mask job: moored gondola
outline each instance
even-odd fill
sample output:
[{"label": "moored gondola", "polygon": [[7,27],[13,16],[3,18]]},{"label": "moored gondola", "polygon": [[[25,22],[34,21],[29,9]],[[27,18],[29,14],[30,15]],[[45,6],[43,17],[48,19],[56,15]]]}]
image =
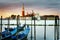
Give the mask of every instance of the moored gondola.
[{"label": "moored gondola", "polygon": [[30,30],[29,26],[27,26],[27,27],[23,32],[22,30],[19,34],[18,32],[18,35],[14,36],[11,37],[12,40],[17,40],[17,38],[20,40],[25,40],[27,37]]},{"label": "moored gondola", "polygon": [[[11,36],[15,35],[17,32],[17,27],[15,28],[10,28],[8,31],[8,28],[6,28],[4,29],[6,30],[1,33],[2,35],[2,40],[7,40],[11,38]],[[18,30],[23,30],[24,27],[25,27],[25,23],[23,26],[23,27],[18,27]]]}]

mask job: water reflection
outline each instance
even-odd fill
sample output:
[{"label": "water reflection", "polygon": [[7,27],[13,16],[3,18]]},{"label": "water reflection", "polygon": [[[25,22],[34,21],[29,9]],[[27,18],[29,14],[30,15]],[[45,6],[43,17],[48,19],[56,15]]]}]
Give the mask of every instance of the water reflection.
[{"label": "water reflection", "polygon": [[[36,26],[36,40],[44,40],[44,28],[45,26]],[[54,26],[46,26],[46,40],[54,40]],[[31,38],[31,30],[30,30],[29,34],[26,40],[34,40],[34,26],[32,26],[32,38]],[[55,22],[53,20],[50,20],[51,21],[47,20],[46,24],[47,23],[47,25],[49,25],[49,24],[54,24]],[[44,20],[41,21],[41,20],[40,21],[36,21],[36,24],[44,24]],[[17,27],[17,25],[10,25],[10,27],[14,28]],[[28,24],[28,23],[31,24],[31,20],[26,21],[26,23]],[[8,25],[3,25],[3,32],[5,27],[7,27]],[[7,20],[6,21],[3,21],[4,24],[6,23],[7,24]],[[21,22],[23,24],[25,21],[22,20]],[[12,24],[16,24],[16,20]],[[34,24],[34,21],[32,21],[32,24]],[[59,31],[59,36],[60,36],[60,31]],[[31,29],[31,26],[30,26],[30,29]],[[12,21],[10,22],[11,23]],[[59,29],[60,30],[60,29]],[[25,40],[25,39],[24,40]]]},{"label": "water reflection", "polygon": [[[36,26],[36,40],[44,40],[44,26]],[[46,40],[54,40],[54,26],[46,26],[46,31],[47,29],[46,34]],[[31,33],[29,33],[28,38],[28,40],[31,40],[30,37]],[[35,40],[34,39],[34,32],[33,32],[33,36],[32,40]],[[34,27],[33,30],[31,30],[34,31]],[[31,32],[31,31],[30,31],[30,32]]]}]

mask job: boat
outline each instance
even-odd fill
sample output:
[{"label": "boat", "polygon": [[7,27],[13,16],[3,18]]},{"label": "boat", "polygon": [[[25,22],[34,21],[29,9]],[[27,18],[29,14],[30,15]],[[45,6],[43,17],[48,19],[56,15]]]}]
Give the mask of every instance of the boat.
[{"label": "boat", "polygon": [[18,29],[17,28],[16,26],[16,28],[12,28],[8,30],[8,28],[5,28],[5,31],[2,32],[2,40],[8,40],[9,38],[17,33],[17,30],[20,30],[24,30],[22,29],[26,26],[25,25],[24,23],[23,27],[19,27],[18,25]]},{"label": "boat", "polygon": [[12,36],[11,39],[13,40],[17,40],[17,39],[21,40],[25,40],[27,37],[29,33],[30,29],[28,25],[27,24],[27,28],[23,31],[22,31],[15,36]]},{"label": "boat", "polygon": [[[26,25],[25,23],[22,27],[18,25],[18,27],[16,27],[17,29],[21,31],[22,29],[23,31],[23,29]],[[15,28],[5,28],[5,30],[7,30],[11,31]]]},{"label": "boat", "polygon": [[11,31],[6,30],[3,32],[2,33],[2,40],[6,40],[17,32],[17,29],[16,28]]}]

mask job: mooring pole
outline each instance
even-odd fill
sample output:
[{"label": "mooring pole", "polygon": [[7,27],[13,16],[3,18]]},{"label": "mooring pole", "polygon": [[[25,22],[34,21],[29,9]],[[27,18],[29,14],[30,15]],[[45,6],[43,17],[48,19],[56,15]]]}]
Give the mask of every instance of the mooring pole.
[{"label": "mooring pole", "polygon": [[[32,30],[32,19],[31,19],[31,40],[32,40],[33,35],[32,35],[32,31],[34,31]],[[32,18],[32,17],[31,17]]]},{"label": "mooring pole", "polygon": [[55,18],[55,22],[54,33],[54,40],[56,40],[56,16]]},{"label": "mooring pole", "polygon": [[2,15],[1,18],[1,25],[0,36],[0,40],[2,39],[2,33],[1,35],[2,31]]},{"label": "mooring pole", "polygon": [[55,15],[55,22],[54,33],[54,40],[57,40],[57,17]]},{"label": "mooring pole", "polygon": [[[25,26],[26,24],[26,15],[25,17]],[[26,30],[26,27],[25,28]]]},{"label": "mooring pole", "polygon": [[45,17],[45,22],[44,33],[44,40],[46,40],[46,19]]},{"label": "mooring pole", "polygon": [[34,18],[34,40],[36,40],[36,31],[35,20],[35,16]]},{"label": "mooring pole", "polygon": [[58,20],[57,27],[57,40],[59,40],[59,16],[57,16],[57,22]]},{"label": "mooring pole", "polygon": [[[18,25],[18,16],[17,16],[17,33],[18,33],[18,27],[20,26]],[[18,40],[18,36],[17,36],[17,40]],[[17,34],[18,35],[18,34]]]},{"label": "mooring pole", "polygon": [[1,33],[2,31],[2,15],[1,17]]},{"label": "mooring pole", "polygon": [[18,14],[17,19],[17,24],[19,28],[20,23],[21,25],[20,20],[20,16]]},{"label": "mooring pole", "polygon": [[21,25],[20,19],[21,20],[19,15],[19,23],[20,21],[19,25]]},{"label": "mooring pole", "polygon": [[9,21],[10,19],[8,17],[8,33],[9,31]]}]

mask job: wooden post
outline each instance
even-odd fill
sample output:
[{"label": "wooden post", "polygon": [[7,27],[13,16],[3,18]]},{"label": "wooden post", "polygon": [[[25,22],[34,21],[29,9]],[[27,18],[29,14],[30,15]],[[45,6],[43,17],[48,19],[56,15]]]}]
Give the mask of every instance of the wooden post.
[{"label": "wooden post", "polygon": [[36,31],[35,20],[35,16],[34,18],[34,40],[36,40]]},{"label": "wooden post", "polygon": [[45,22],[44,33],[44,40],[46,40],[46,19],[45,17]]},{"label": "wooden post", "polygon": [[21,25],[20,20],[20,16],[18,15],[17,17],[18,23],[19,21],[18,25]]},{"label": "wooden post", "polygon": [[[32,40],[33,35],[32,35],[32,31],[34,31],[32,30],[32,19],[31,19],[31,40]],[[32,18],[32,17],[31,17]]]},{"label": "wooden post", "polygon": [[[17,16],[17,33],[18,33],[18,27],[20,27],[18,26],[18,16]],[[17,40],[18,40],[18,36],[17,36]],[[18,35],[18,34],[17,34]]]},{"label": "wooden post", "polygon": [[58,23],[57,24],[57,40],[59,40],[59,15],[57,18]]},{"label": "wooden post", "polygon": [[21,20],[19,15],[19,23],[20,21],[19,25],[21,25],[20,19]]},{"label": "wooden post", "polygon": [[55,15],[55,22],[54,33],[54,40],[57,40],[57,17]]},{"label": "wooden post", "polygon": [[2,34],[2,15],[1,17],[1,25],[0,36],[0,40],[1,40],[2,36],[1,32]]},{"label": "wooden post", "polygon": [[1,17],[1,33],[2,31],[2,15]]},{"label": "wooden post", "polygon": [[[25,26],[26,24],[26,15],[25,17]],[[26,27],[25,28],[26,30]]]},{"label": "wooden post", "polygon": [[8,33],[9,31],[9,21],[10,19],[8,17]]},{"label": "wooden post", "polygon": [[[56,40],[56,24],[55,24],[55,27],[54,27],[54,40]],[[56,17],[55,17],[55,21],[56,21]],[[56,22],[55,22],[56,23]]]}]

